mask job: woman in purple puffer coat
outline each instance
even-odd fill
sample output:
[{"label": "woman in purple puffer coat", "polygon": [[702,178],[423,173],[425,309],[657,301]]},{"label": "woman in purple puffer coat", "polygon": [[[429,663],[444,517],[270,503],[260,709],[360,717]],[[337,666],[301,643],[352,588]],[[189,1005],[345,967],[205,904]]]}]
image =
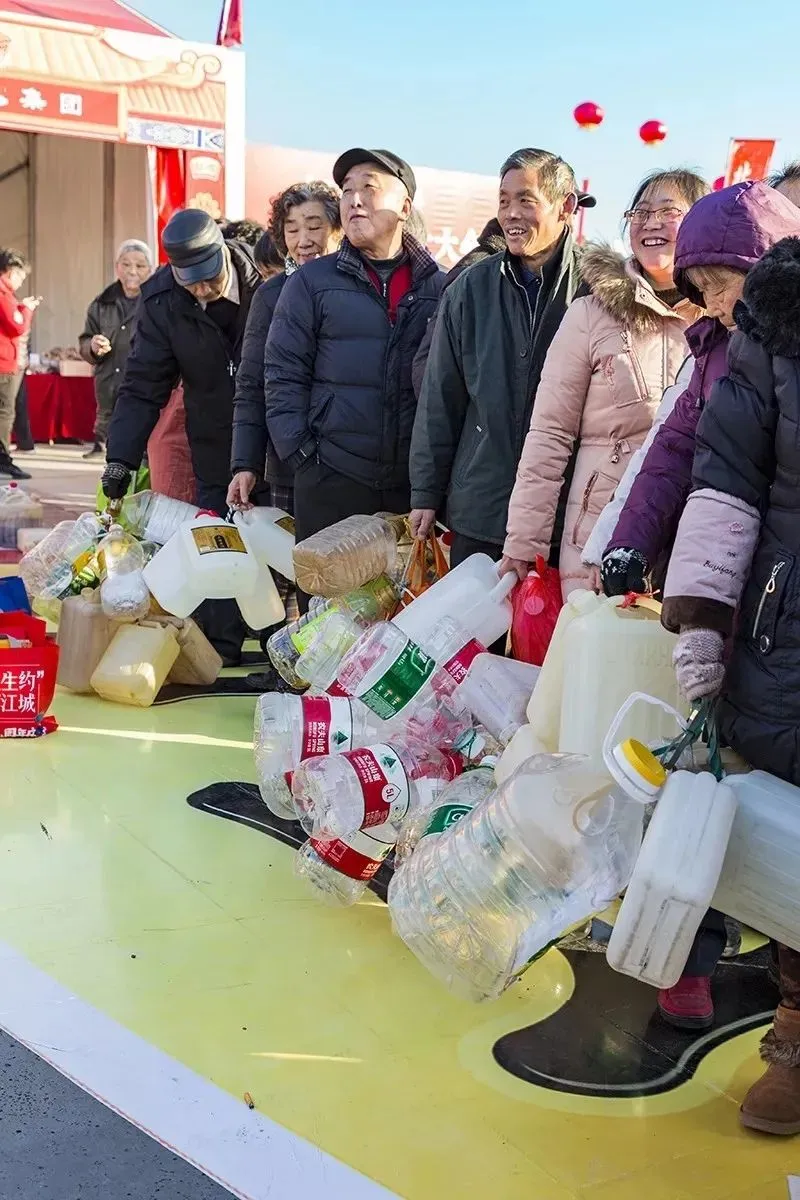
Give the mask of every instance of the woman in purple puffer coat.
[{"label": "woman in purple puffer coat", "polygon": [[[686,331],[686,339],[696,364],[686,390],[678,396],[670,413],[653,432],[643,461],[630,464],[634,477],[622,480],[615,499],[600,518],[594,552],[603,553],[601,574],[604,591],[610,596],[645,590],[649,575],[668,557],[690,487],[696,428],[706,400],[715,381],[725,374],[729,332],[734,328],[733,307],[740,298],[748,270],[780,239],[800,232],[800,211],[791,201],[763,182],[747,181],[700,198],[685,217],[678,234],[675,258],[675,285],[686,297],[706,309],[707,314]],[[613,533],[608,525],[615,514],[619,515]]]}]

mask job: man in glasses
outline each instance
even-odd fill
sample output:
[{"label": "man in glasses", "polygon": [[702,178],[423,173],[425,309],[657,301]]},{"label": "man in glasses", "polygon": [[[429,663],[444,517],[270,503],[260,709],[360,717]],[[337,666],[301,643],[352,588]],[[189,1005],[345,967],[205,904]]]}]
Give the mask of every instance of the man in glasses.
[{"label": "man in glasses", "polygon": [[[577,248],[571,230],[577,206],[593,207],[595,198],[578,193],[573,169],[557,155],[538,149],[519,149],[501,167],[498,218],[505,242],[505,252],[492,255],[461,274],[443,294],[422,386],[411,446],[412,529],[420,538],[428,532],[441,508],[453,535],[450,560],[454,566],[478,551],[500,560],[506,532],[508,506],[545,356],[567,307],[581,286]],[[560,546],[563,513],[553,533],[553,547]]]}]

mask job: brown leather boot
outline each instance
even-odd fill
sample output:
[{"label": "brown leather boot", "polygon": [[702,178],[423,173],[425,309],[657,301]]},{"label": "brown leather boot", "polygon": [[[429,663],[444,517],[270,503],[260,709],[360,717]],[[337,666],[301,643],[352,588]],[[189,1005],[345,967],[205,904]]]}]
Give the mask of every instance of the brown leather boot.
[{"label": "brown leather boot", "polygon": [[747,1128],[771,1134],[787,1136],[800,1133],[800,1010],[790,1009],[780,1005],[776,1011],[773,1027],[767,1033],[761,1043],[760,1052],[762,1060],[768,1064],[767,1072],[750,1088],[740,1109],[740,1122]]}]

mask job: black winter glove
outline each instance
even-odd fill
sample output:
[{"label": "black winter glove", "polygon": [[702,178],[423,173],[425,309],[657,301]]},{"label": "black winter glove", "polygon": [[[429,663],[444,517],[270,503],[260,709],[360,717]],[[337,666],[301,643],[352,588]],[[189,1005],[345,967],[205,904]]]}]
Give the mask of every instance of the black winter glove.
[{"label": "black winter glove", "polygon": [[131,471],[123,464],[109,461],[101,478],[101,488],[109,501],[121,500],[126,495],[131,479]]},{"label": "black winter glove", "polygon": [[604,555],[601,567],[601,579],[604,591],[607,597],[625,595],[631,592],[642,593],[647,591],[646,579],[649,573],[649,565],[646,559],[638,550],[630,548],[616,548]]}]

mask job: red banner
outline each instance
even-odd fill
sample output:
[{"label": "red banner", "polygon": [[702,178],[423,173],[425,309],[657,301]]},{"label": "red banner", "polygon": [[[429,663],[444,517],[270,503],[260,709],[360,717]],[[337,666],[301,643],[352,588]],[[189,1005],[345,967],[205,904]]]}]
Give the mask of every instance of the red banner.
[{"label": "red banner", "polygon": [[763,180],[769,172],[770,163],[776,143],[775,139],[731,139],[725,176],[725,185],[730,186],[735,183],[752,179]]},{"label": "red banner", "polygon": [[116,138],[120,135],[119,97],[117,92],[92,89],[68,84],[62,85],[11,77],[4,74],[0,78],[0,120],[25,125],[41,130],[45,127],[51,128],[56,132],[69,132],[70,128],[84,131],[91,130],[112,132]]}]

